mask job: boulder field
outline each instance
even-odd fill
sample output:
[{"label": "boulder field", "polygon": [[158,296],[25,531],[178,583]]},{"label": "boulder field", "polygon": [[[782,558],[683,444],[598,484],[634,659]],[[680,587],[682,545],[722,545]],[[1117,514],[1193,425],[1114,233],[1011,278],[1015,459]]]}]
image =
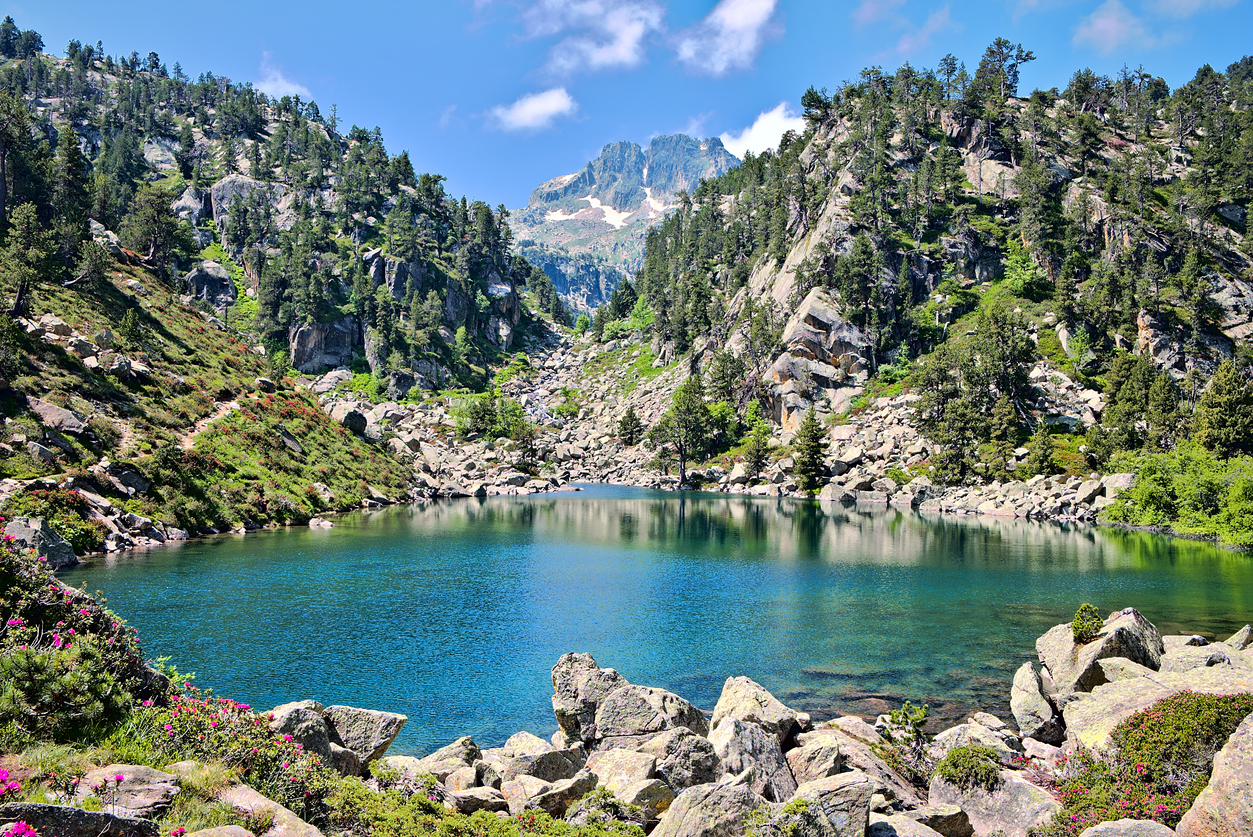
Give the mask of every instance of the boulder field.
[{"label": "boulder field", "polygon": [[[485,809],[511,815],[538,808],[560,818],[581,795],[599,786],[639,809],[652,834],[662,837],[730,837],[750,832],[805,837],[993,837],[1023,837],[1062,808],[1040,778],[1081,747],[1098,754],[1110,750],[1109,734],[1120,721],[1176,692],[1253,693],[1253,628],[1247,627],[1225,642],[1208,642],[1200,636],[1164,636],[1136,610],[1130,608],[1110,614],[1093,640],[1077,646],[1069,623],[1053,628],[1037,641],[1038,664],[1024,663],[1011,684],[1012,725],[982,711],[931,738],[926,755],[935,762],[955,748],[976,743],[990,748],[1000,761],[1001,781],[995,791],[962,788],[936,775],[923,789],[881,755],[898,730],[887,714],[873,722],[850,716],[815,725],[807,714],[790,709],[748,677],[728,677],[712,713],[702,712],[682,697],[662,689],[637,685],[585,654],[565,654],[552,669],[552,705],[559,729],[548,742],[522,731],[497,748],[481,748],[467,736],[422,758],[391,756],[380,761],[413,778],[431,774],[444,787],[447,806],[466,812]],[[1253,718],[1249,716],[1215,758],[1212,778],[1177,831],[1178,835],[1253,835]],[[1083,837],[1163,837],[1177,832],[1157,823],[1125,820],[1093,826]]]},{"label": "boulder field", "polygon": [[[901,719],[882,714],[873,723],[851,715],[817,725],[748,677],[729,676],[711,713],[664,689],[635,684],[581,652],[563,655],[552,669],[552,705],[558,729],[549,740],[519,731],[498,747],[482,748],[468,736],[421,757],[385,754],[407,720],[403,715],[303,700],[282,705],[263,715],[272,729],[295,740],[347,776],[370,776],[384,769],[424,787],[450,811],[511,817],[535,810],[579,824],[579,800],[596,790],[629,805],[627,816],[655,837],[1025,837],[1063,809],[1046,779],[1082,748],[1098,755],[1111,751],[1110,735],[1119,722],[1173,694],[1186,691],[1224,695],[1253,693],[1253,626],[1221,643],[1196,635],[1166,636],[1130,607],[1109,615],[1093,639],[1077,645],[1070,624],[1056,626],[1037,640],[1038,663],[1024,663],[1011,685],[1012,724],[982,711],[920,743],[926,763],[937,763],[957,747],[980,744],[995,756],[993,790],[953,783],[938,771],[928,781],[900,759]],[[100,767],[87,778],[120,776],[114,804],[107,813],[66,806],[25,803],[0,806],[0,826],[19,821],[62,837],[158,834],[154,819],[170,807],[182,783],[202,768],[194,762],[178,762],[160,770],[118,763]],[[1175,829],[1150,821],[1123,819],[1093,825],[1078,837],[1247,837],[1253,833],[1253,721],[1250,714],[1215,754],[1210,779]],[[219,801],[244,815],[261,815],[274,825],[266,834],[320,837],[321,831],[247,785],[233,784],[220,791]],[[249,832],[234,826],[187,837],[249,837]]]}]

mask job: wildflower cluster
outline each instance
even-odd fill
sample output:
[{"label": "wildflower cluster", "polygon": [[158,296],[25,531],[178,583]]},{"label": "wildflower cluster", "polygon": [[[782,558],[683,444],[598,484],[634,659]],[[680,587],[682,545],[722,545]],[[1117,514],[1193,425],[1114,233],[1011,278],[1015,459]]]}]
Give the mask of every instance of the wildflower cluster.
[{"label": "wildflower cluster", "polygon": [[11,798],[20,793],[22,787],[20,783],[14,780],[10,780],[8,771],[0,768],[0,803],[6,802],[6,797]]},{"label": "wildflower cluster", "polygon": [[0,837],[39,837],[37,831],[25,822],[21,821],[17,821],[1,834]]}]

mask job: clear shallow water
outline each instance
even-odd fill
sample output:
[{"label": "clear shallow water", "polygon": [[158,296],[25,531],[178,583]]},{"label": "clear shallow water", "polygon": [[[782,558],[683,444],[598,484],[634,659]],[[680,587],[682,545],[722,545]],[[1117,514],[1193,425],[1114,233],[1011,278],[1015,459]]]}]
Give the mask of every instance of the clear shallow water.
[{"label": "clear shallow water", "polygon": [[332,530],[293,529],[214,539],[96,562],[65,574],[66,582],[105,593],[111,606],[139,630],[148,656],[170,656],[202,686],[262,708],[304,698],[403,712],[411,718],[391,752],[421,754],[467,733],[487,747],[523,728],[547,737],[557,729],[551,711],[549,669],[564,651],[587,651],[634,682],[668,688],[711,710],[727,675],[750,675],[791,705],[823,717],[849,712],[873,715],[907,699],[930,702],[944,719],[981,707],[1006,714],[1011,673],[1034,654],[1034,638],[1088,600],[1105,611],[1136,605],[1166,633],[1197,632],[1223,638],[1253,619],[1253,558],[1204,544],[1120,531],[990,519],[938,518],[785,500],[663,493],[595,486],[591,491],[536,497],[449,500],[343,517]]}]

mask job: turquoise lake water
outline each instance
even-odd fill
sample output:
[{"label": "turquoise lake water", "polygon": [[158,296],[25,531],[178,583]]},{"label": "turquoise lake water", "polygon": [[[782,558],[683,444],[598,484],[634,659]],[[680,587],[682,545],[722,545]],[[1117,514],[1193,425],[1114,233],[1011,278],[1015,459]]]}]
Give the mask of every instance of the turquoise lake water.
[{"label": "turquoise lake water", "polygon": [[100,592],[138,630],[149,657],[168,656],[202,686],[261,708],[306,698],[406,713],[410,720],[391,752],[421,754],[468,733],[483,746],[498,745],[516,730],[554,733],[549,670],[563,652],[584,650],[636,683],[664,686],[711,711],[726,676],[749,675],[789,704],[821,718],[843,713],[876,714],[907,700],[928,702],[943,720],[980,707],[1007,714],[1013,670],[1034,655],[1034,638],[1088,601],[1107,611],[1135,605],[1166,633],[1195,632],[1224,638],[1253,618],[1253,558],[1205,544],[1115,530],[992,519],[922,517],[909,512],[852,509],[810,502],[592,487],[589,491],[535,497],[449,500],[346,516],[331,530],[294,529],[224,537],[100,560],[64,575],[66,582]]}]

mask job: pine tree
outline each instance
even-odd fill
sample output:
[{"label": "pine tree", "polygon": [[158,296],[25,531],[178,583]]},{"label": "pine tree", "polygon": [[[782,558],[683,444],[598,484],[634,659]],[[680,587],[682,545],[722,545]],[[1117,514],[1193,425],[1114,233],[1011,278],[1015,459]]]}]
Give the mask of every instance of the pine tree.
[{"label": "pine tree", "polygon": [[88,236],[88,224],[91,201],[87,182],[88,164],[79,147],[77,136],[69,126],[62,126],[59,132],[54,174],[52,202],[54,213],[54,224],[58,253],[63,263],[68,266],[73,263],[81,244]]},{"label": "pine tree", "polygon": [[1197,442],[1220,457],[1227,458],[1240,454],[1253,453],[1253,389],[1232,361],[1226,361],[1219,366],[1196,408],[1194,437]]},{"label": "pine tree", "polygon": [[769,450],[770,430],[765,421],[758,421],[753,427],[744,450],[744,463],[750,480],[755,480],[760,474],[768,462]]},{"label": "pine tree", "polygon": [[704,455],[707,448],[712,430],[712,422],[708,406],[705,401],[703,382],[698,374],[693,374],[674,392],[671,409],[648,431],[649,442],[660,449],[659,454],[670,451],[678,462],[680,486],[687,482],[687,464],[690,459]]},{"label": "pine tree", "polygon": [[824,457],[826,445],[823,428],[817,417],[815,410],[811,407],[806,413],[799,428],[795,444],[796,450],[794,470],[799,490],[812,495],[820,486],[825,475]]},{"label": "pine tree", "polygon": [[50,278],[55,272],[55,247],[53,234],[44,230],[34,205],[24,202],[12,212],[11,223],[4,247],[0,252],[0,275],[3,279],[6,290],[12,288],[13,301],[8,313],[15,318],[24,315],[29,296],[37,284]]},{"label": "pine tree", "polygon": [[1046,421],[1040,419],[1027,447],[1029,451],[1025,466],[1028,471],[1034,475],[1050,475],[1058,473],[1059,469],[1055,457],[1055,446]]},{"label": "pine tree", "polygon": [[1011,401],[1003,395],[997,402],[991,417],[990,428],[993,450],[992,467],[999,476],[1007,475],[1017,440],[1018,428],[1017,414]]},{"label": "pine tree", "polygon": [[618,432],[622,442],[628,446],[634,446],[641,440],[644,434],[644,428],[642,423],[635,411],[633,406],[628,406],[627,410],[620,421]]}]

